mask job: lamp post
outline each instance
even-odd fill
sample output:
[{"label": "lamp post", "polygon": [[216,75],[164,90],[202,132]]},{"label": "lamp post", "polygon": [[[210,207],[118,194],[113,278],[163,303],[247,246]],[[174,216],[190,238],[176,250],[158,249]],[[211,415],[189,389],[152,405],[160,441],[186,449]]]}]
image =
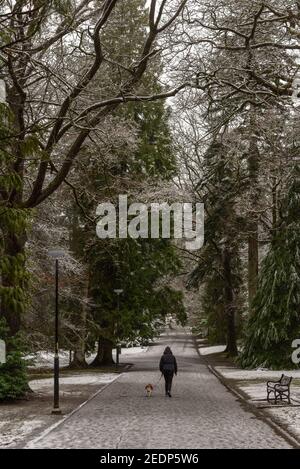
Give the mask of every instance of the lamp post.
[{"label": "lamp post", "polygon": [[49,256],[55,260],[55,343],[54,366],[54,401],[53,405],[52,414],[61,415],[61,410],[59,406],[59,347],[58,343],[59,339],[59,314],[58,291],[59,267],[59,258],[64,257],[64,251],[57,249],[49,251]]},{"label": "lamp post", "polygon": [[[123,292],[123,289],[114,289],[114,291],[117,295],[117,302],[118,314],[118,318],[119,320],[120,312],[120,299],[119,301],[120,296]],[[120,347],[117,343],[116,350],[116,366],[120,365],[119,364],[119,357],[120,351]]]}]

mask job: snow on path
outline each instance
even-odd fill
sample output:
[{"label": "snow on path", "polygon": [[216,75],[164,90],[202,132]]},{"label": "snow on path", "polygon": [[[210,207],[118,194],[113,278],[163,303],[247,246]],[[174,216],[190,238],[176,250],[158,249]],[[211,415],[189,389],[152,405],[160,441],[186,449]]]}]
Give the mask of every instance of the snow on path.
[{"label": "snow on path", "polygon": [[[194,346],[193,338],[182,330],[176,330],[164,335],[156,345],[149,348],[147,353],[133,356],[135,365],[130,372],[125,373],[96,397],[42,439],[32,441],[27,447],[42,448],[183,448],[290,448],[289,444],[266,423],[244,409],[240,403],[219,381],[202,362]],[[178,377],[174,377],[173,395],[171,399],[164,396],[163,384],[158,369],[159,358],[166,344],[171,346],[177,358],[179,370]],[[149,381],[154,385],[154,393],[152,398],[145,397],[145,386]]]}]

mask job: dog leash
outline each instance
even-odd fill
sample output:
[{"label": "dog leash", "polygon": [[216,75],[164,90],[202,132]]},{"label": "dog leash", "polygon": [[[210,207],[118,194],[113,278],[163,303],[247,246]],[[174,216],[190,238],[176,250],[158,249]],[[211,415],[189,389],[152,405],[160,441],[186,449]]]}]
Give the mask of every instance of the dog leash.
[{"label": "dog leash", "polygon": [[155,386],[158,386],[160,381],[161,381],[163,375],[161,372],[161,375],[157,382],[156,381]]}]

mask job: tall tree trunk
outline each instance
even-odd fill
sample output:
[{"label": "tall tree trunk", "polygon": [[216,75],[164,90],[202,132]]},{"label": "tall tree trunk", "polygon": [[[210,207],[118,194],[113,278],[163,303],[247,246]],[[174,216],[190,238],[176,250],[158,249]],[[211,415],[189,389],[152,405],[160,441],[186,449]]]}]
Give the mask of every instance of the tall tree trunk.
[{"label": "tall tree trunk", "polygon": [[95,358],[91,364],[89,365],[92,367],[96,367],[109,366],[114,365],[114,361],[112,355],[113,346],[113,342],[110,340],[103,337],[100,337],[98,341],[98,345],[97,354]]},{"label": "tall tree trunk", "polygon": [[101,340],[99,337],[98,342],[97,353],[95,358],[94,359],[90,364],[89,366],[92,367],[101,367],[103,354],[103,350],[101,344]]},{"label": "tall tree trunk", "polygon": [[274,236],[277,227],[277,223],[278,213],[277,214],[278,208],[278,200],[277,188],[278,186],[276,177],[273,177],[272,190],[272,224],[273,234]]},{"label": "tall tree trunk", "polygon": [[259,259],[258,242],[258,226],[255,221],[252,225],[251,233],[248,239],[248,295],[249,309],[251,310],[252,303],[257,291],[258,281],[258,263]]},{"label": "tall tree trunk", "polygon": [[84,351],[77,349],[75,349],[73,354],[73,358],[69,366],[69,368],[74,369],[88,368],[88,365],[85,358],[85,351]]},{"label": "tall tree trunk", "polygon": [[229,250],[225,247],[223,254],[223,268],[225,283],[225,290],[224,294],[225,304],[225,310],[227,325],[227,343],[226,352],[231,356],[237,356],[238,352],[236,340],[236,308],[234,302],[234,294],[232,281],[231,258],[231,254]]},{"label": "tall tree trunk", "polygon": [[257,140],[256,131],[256,121],[255,110],[252,110],[250,118],[250,129],[251,135],[249,145],[248,164],[249,180],[249,184],[251,199],[251,206],[252,212],[250,215],[249,226],[248,249],[248,301],[250,313],[252,303],[257,291],[258,283],[259,248],[258,237],[258,222],[259,218],[258,214],[259,204],[259,192],[258,178],[260,157]]},{"label": "tall tree trunk", "polygon": [[[86,332],[87,310],[88,306],[87,301],[82,304],[80,322],[80,331],[79,336],[74,353],[72,362],[70,364],[70,368],[84,368],[88,367],[85,357],[86,347]],[[90,278],[88,273],[84,295],[84,299],[88,300],[89,290],[89,280]]]},{"label": "tall tree trunk", "polygon": [[102,361],[102,365],[107,366],[113,365],[115,363],[113,359],[112,353],[113,347],[113,343],[111,340],[104,338],[101,340],[102,344],[103,354]]}]

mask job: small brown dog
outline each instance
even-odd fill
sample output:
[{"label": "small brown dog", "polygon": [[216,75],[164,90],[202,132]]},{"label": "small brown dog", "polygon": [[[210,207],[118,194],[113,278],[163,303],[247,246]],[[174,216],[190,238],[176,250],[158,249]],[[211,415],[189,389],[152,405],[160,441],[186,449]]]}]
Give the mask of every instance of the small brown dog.
[{"label": "small brown dog", "polygon": [[153,391],[153,387],[152,384],[148,384],[145,386],[146,394],[147,392],[147,397],[151,397]]}]

